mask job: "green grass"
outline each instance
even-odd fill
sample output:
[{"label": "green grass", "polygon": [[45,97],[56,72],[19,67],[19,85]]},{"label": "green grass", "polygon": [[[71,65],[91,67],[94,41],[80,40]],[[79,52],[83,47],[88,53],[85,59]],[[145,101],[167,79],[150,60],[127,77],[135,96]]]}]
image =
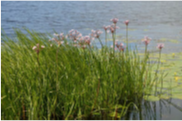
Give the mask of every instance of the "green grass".
[{"label": "green grass", "polygon": [[[2,39],[3,42],[1,46],[1,119],[30,119],[28,120],[39,119],[87,119],[118,119],[124,116],[130,106],[137,106],[145,95],[145,91],[153,88],[153,84],[159,82],[160,84],[163,76],[156,74],[157,78],[154,78],[152,69],[154,65],[146,62],[150,59],[148,51],[143,58],[135,51],[117,52],[113,56],[113,49],[105,46],[101,50],[95,47],[91,48],[89,46],[85,49],[74,47],[71,41],[64,39],[64,44],[58,47],[56,43],[49,42],[48,37],[44,35],[40,35],[35,32],[27,30],[28,35],[23,33],[19,30],[16,30],[16,41],[3,34]],[[32,48],[38,43],[45,46],[38,55]],[[50,44],[54,44],[51,48]]]}]

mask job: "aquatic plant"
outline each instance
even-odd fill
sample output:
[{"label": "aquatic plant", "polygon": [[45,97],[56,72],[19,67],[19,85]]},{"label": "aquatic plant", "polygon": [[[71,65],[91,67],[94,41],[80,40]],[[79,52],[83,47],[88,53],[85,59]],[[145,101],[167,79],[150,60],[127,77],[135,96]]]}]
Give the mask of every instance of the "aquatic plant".
[{"label": "aquatic plant", "polygon": [[[90,35],[84,36],[77,30],[71,30],[66,37],[63,33],[59,34],[55,33],[54,36],[40,35],[33,31],[27,30],[28,35],[19,30],[15,30],[16,34],[16,40],[10,38],[3,33],[2,39],[3,43],[1,53],[2,58],[1,61],[1,101],[2,111],[1,115],[2,119],[27,119],[31,120],[36,119],[114,119],[119,119],[124,116],[132,105],[137,109],[138,105],[146,94],[146,90],[153,88],[154,82],[160,81],[160,78],[153,79],[151,76],[153,71],[151,68],[152,66],[149,62],[149,52],[147,52],[148,38],[145,38],[146,44],[146,52],[144,58],[138,55],[137,50],[133,51],[129,50],[126,53],[124,44],[122,43],[115,42],[116,31],[118,19],[115,18],[111,20],[114,24],[109,27],[113,38],[113,49],[106,46],[104,47],[100,38],[101,30],[92,30]],[[102,48],[92,47],[92,40],[97,38],[102,46]],[[115,53],[115,46],[120,51]],[[159,45],[160,51],[163,46]]]}]

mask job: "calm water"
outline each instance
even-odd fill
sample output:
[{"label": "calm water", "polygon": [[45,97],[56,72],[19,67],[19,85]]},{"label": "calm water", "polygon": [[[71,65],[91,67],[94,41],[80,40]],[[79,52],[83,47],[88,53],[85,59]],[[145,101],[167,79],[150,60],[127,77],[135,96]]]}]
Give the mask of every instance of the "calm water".
[{"label": "calm water", "polygon": [[[156,43],[158,39],[164,38],[162,39],[176,40],[178,43],[170,42],[165,42],[164,52],[174,52],[178,51],[182,52],[182,1],[176,2],[82,2],[62,2],[58,1],[54,2],[47,2],[41,1],[42,2],[31,1],[21,2],[13,1],[9,2],[1,1],[1,28],[10,36],[14,36],[13,28],[20,28],[25,27],[29,29],[34,30],[41,33],[49,32],[50,33],[54,33],[54,31],[67,33],[70,29],[76,29],[86,35],[90,33],[91,29],[102,29],[102,26],[111,24],[110,19],[115,17],[119,18],[118,26],[121,28],[116,33],[123,35],[120,39],[124,39],[125,35],[125,26],[123,22],[128,19],[130,20],[129,29],[129,38],[135,40],[139,40],[134,43],[140,43],[140,40],[146,35],[152,38],[153,42],[151,42],[151,48],[155,48]],[[156,111],[152,111],[156,113],[156,119],[182,119],[182,113],[180,109],[182,109],[182,101],[173,99],[172,102],[180,108],[176,108],[174,105],[168,104],[168,107],[165,106],[161,109],[158,102],[156,102]],[[128,116],[131,118],[133,116]],[[162,113],[159,112],[162,110]]]},{"label": "calm water", "polygon": [[[166,2],[126,2],[122,1],[112,2],[96,2],[98,1],[86,2],[82,1],[76,2],[70,2],[56,1],[52,2],[38,1],[40,2],[32,1],[27,1],[23,2],[19,1],[9,2],[1,1],[1,28],[3,28],[8,35],[13,35],[13,31],[12,27],[18,28],[25,27],[29,29],[34,30],[41,33],[49,32],[50,33],[54,33],[54,31],[67,33],[70,29],[76,29],[81,32],[85,35],[89,34],[91,29],[102,29],[102,26],[111,24],[110,19],[115,17],[119,18],[118,26],[121,28],[116,33],[125,35],[125,26],[123,23],[126,19],[130,20],[129,29],[130,27],[129,35],[131,39],[140,40],[146,35],[150,36],[154,42],[162,38],[173,40],[177,40],[179,44],[171,42],[169,43],[167,42],[165,43],[166,47],[164,50],[169,52],[176,51],[182,51],[182,3],[181,1],[175,2],[170,1]],[[156,43],[151,43],[151,45],[156,45]],[[122,36],[123,38],[126,36]]]},{"label": "calm water", "polygon": [[85,34],[89,34],[91,29],[101,29],[103,25],[107,25],[111,24],[110,19],[114,17],[118,17],[120,21],[118,24],[119,28],[118,33],[124,33],[124,27],[123,21],[127,19],[130,20],[130,29],[131,27],[130,35],[134,38],[140,39],[147,35],[154,39],[166,38],[173,39],[178,39],[182,42],[182,10],[181,12],[182,1],[180,0],[123,0],[85,0],[23,0],[0,0],[0,26],[4,29],[6,33],[11,34],[13,33],[13,27],[17,28],[26,27],[42,33],[47,32],[53,32],[53,30],[60,32],[67,32],[71,29],[76,29]]}]

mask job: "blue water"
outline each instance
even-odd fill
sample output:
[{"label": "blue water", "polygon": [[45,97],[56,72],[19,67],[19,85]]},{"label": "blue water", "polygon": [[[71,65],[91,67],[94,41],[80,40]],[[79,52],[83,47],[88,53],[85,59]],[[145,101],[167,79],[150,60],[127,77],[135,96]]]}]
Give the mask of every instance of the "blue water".
[{"label": "blue water", "polygon": [[119,2],[121,1],[115,2],[86,2],[82,1],[76,2],[70,2],[56,1],[52,2],[38,1],[40,2],[32,1],[20,2],[14,1],[7,2],[2,0],[1,5],[1,27],[9,34],[13,33],[12,27],[26,27],[35,30],[39,32],[53,32],[53,28],[58,32],[67,32],[71,29],[76,29],[86,34],[92,29],[101,29],[103,25],[107,25],[111,24],[110,19],[114,17],[120,18],[118,24],[121,30],[125,28],[123,21],[127,19],[130,20],[130,28],[138,30],[135,32],[131,32],[130,34],[139,35],[136,37],[142,37],[147,34],[153,38],[163,37],[180,38],[182,35],[182,2],[178,1],[179,2]]},{"label": "blue water", "polygon": [[[8,35],[12,36],[14,33],[13,28],[20,28],[25,27],[29,29],[34,30],[41,33],[49,32],[50,33],[54,33],[54,30],[59,33],[60,32],[68,33],[68,31],[72,29],[76,29],[85,35],[90,34],[91,29],[99,29],[103,30],[102,27],[104,25],[111,25],[110,19],[115,17],[119,18],[118,26],[121,28],[117,32],[117,34],[123,34],[122,38],[120,40],[124,39],[125,31],[125,26],[123,22],[128,19],[130,20],[129,29],[130,27],[129,36],[130,38],[140,40],[146,35],[152,38],[152,40],[156,41],[162,38],[174,39],[182,43],[182,1],[174,2],[169,1],[167,2],[126,2],[122,1],[112,2],[99,2],[95,1],[87,2],[81,1],[77,2],[73,2],[67,1],[68,2],[58,1],[51,2],[45,1],[10,1],[1,1],[1,26]],[[168,49],[174,50],[170,48],[175,46],[175,49],[182,51],[182,44],[166,44]],[[104,38],[104,35],[100,36]]]}]

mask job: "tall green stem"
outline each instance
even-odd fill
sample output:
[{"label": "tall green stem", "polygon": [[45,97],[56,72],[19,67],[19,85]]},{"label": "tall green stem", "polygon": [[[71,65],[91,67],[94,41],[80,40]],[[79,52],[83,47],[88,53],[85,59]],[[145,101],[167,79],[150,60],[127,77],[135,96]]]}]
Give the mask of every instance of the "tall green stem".
[{"label": "tall green stem", "polygon": [[115,55],[115,40],[114,33],[112,33],[113,43],[113,55]]},{"label": "tall green stem", "polygon": [[145,47],[145,57],[147,53],[147,44]]},{"label": "tall green stem", "polygon": [[105,30],[105,46],[107,46],[107,30]]},{"label": "tall green stem", "polygon": [[103,45],[102,42],[98,36],[98,39],[103,49]]},{"label": "tall green stem", "polygon": [[127,46],[126,50],[128,51],[128,25],[126,25],[126,38]]},{"label": "tall green stem", "polygon": [[[159,68],[160,61],[161,57],[161,48],[159,51],[159,57],[158,61],[157,68],[155,75],[155,80],[157,77],[157,72]],[[155,86],[155,93],[157,93],[157,83]]]}]

